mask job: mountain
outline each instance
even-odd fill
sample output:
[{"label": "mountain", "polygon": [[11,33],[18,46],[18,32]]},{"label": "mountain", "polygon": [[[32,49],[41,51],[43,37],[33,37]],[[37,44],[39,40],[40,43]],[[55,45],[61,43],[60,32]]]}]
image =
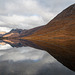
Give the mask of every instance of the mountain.
[{"label": "mountain", "polygon": [[22,32],[22,29],[12,29],[11,31],[3,35],[3,37],[9,37],[10,38],[15,37],[19,37],[21,32]]},{"label": "mountain", "polygon": [[40,27],[36,27],[25,31],[24,29],[20,34],[20,37],[28,36],[33,34],[34,33],[38,30],[42,28],[44,26],[38,26]]},{"label": "mountain", "polygon": [[0,34],[0,37],[2,37],[2,34]]},{"label": "mountain", "polygon": [[60,47],[63,46],[67,48],[71,48],[69,49],[74,50],[75,48],[74,44],[75,46],[75,4],[72,5],[64,10],[59,14],[52,20],[46,25],[42,27],[42,28],[38,30],[30,36],[28,37],[23,37],[23,39],[38,40],[40,40],[48,42],[50,41],[51,42],[54,44],[56,44],[60,46]]},{"label": "mountain", "polygon": [[75,56],[75,4],[74,4],[70,6],[64,10],[60,13],[46,25],[45,25],[40,29],[35,32],[31,35],[27,37],[23,37],[22,39],[27,39],[32,41],[36,44],[43,48],[54,57],[63,64],[70,68],[70,69],[75,71],[75,66],[74,68],[75,64],[75,58],[74,60]]},{"label": "mountain", "polygon": [[4,34],[3,37],[13,38],[13,37],[17,38],[15,37],[22,37],[31,35],[35,32],[41,28],[42,28],[42,26],[38,26],[40,27],[36,27],[28,30],[23,29],[25,30],[19,29],[13,29],[8,33]]},{"label": "mountain", "polygon": [[5,32],[0,32],[0,37],[1,37],[5,34],[7,33]]},{"label": "mountain", "polygon": [[[48,41],[52,40],[50,41],[55,44],[56,43],[59,45],[61,45],[61,42],[63,47],[65,45],[66,47],[66,45],[72,49],[73,49],[74,45],[75,41],[74,43],[75,39],[75,4],[74,4],[64,10],[59,14],[52,20],[46,25],[45,25],[40,29],[38,30],[28,37],[23,37],[23,39],[30,39],[33,40],[31,39],[37,40],[41,40]],[[72,43],[70,42],[73,41]],[[69,46],[72,45],[71,47]]]},{"label": "mountain", "polygon": [[1,35],[2,33],[2,35],[6,33],[7,32],[0,32]]},{"label": "mountain", "polygon": [[71,35],[75,36],[74,31],[75,33],[74,27],[75,29],[75,24],[74,26],[75,22],[75,4],[72,5],[66,9],[64,10],[59,14],[52,20],[46,25],[44,26],[39,30],[35,32],[32,36],[36,36],[34,35],[39,36],[44,35],[44,36],[49,34],[50,38],[51,37],[59,35],[62,36],[60,35],[64,36],[68,36]]}]

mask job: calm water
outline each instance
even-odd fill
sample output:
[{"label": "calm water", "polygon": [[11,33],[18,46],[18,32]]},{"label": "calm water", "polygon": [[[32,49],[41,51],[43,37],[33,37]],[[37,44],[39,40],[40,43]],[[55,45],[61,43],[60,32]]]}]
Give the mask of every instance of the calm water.
[{"label": "calm water", "polygon": [[[64,66],[53,57],[45,51],[38,49],[34,49],[36,48],[40,48],[39,47],[31,42],[27,42],[26,40],[26,43],[23,43],[23,40],[22,43],[20,41],[10,42],[11,43],[5,42],[1,40],[0,43],[0,75],[75,75],[75,73],[71,70]],[[35,48],[33,48],[34,45]]]}]

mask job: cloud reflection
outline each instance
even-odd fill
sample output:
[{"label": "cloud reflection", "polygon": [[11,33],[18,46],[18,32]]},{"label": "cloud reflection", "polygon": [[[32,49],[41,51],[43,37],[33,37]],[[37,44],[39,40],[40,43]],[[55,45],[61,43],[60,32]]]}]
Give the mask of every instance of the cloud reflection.
[{"label": "cloud reflection", "polygon": [[59,74],[66,75],[74,75],[74,72],[73,72],[64,66],[60,63],[54,58],[46,52],[44,51],[39,50],[34,48],[28,47],[22,47],[18,48],[14,47],[14,48],[4,50],[0,50],[0,75],[61,75]]},{"label": "cloud reflection", "polygon": [[[2,56],[0,56],[0,62],[1,61],[9,60],[13,60],[14,62],[18,61],[29,60],[37,60],[35,61],[42,59],[45,53],[48,54],[44,51],[43,51],[29,47],[23,47],[19,48],[14,48],[10,49],[12,50],[8,49],[4,51],[1,51],[0,54],[1,55],[2,52]],[[53,59],[52,61],[54,61]],[[52,59],[52,58],[51,57],[51,59]]]},{"label": "cloud reflection", "polygon": [[4,45],[0,44],[0,50],[4,50],[12,48],[11,45],[7,44],[2,44]]}]

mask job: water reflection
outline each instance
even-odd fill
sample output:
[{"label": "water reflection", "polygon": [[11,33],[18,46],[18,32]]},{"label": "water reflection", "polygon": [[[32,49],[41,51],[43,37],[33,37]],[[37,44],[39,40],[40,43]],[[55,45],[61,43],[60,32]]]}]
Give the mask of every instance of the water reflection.
[{"label": "water reflection", "polygon": [[[45,51],[39,50],[37,50],[40,49],[40,46],[37,45],[30,41],[26,40],[9,40],[11,41],[5,40],[0,41],[3,43],[3,42],[6,43],[2,45],[9,44],[12,46],[12,47],[4,49],[5,50],[0,50],[0,75],[74,75],[75,73],[66,67],[64,66],[60,63],[53,57]],[[39,49],[34,49],[37,48]],[[35,47],[33,48],[31,47]]]},{"label": "water reflection", "polygon": [[11,45],[6,43],[1,40],[0,41],[0,50],[3,50],[7,49],[12,48]]}]

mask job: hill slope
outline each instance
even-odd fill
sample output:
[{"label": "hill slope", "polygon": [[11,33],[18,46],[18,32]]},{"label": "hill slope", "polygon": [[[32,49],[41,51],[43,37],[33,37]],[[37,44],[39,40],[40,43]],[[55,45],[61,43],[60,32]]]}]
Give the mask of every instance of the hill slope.
[{"label": "hill slope", "polygon": [[[75,25],[74,24],[75,24],[75,4],[72,5],[71,6],[61,12],[61,13],[57,15],[53,20],[52,20],[46,25],[44,27],[42,27],[42,29],[38,30],[36,33],[33,34],[33,36],[38,35],[40,36],[40,35],[50,34],[51,37],[53,33],[53,35],[56,35],[56,34],[59,35],[60,32],[60,35],[63,34],[65,35],[68,34],[68,35],[75,35],[75,34],[73,34],[75,31],[74,31]],[[56,32],[59,32],[59,33],[56,33]],[[61,33],[62,31],[63,33]],[[71,32],[70,31],[71,31]]]},{"label": "hill slope", "polygon": [[33,34],[28,37],[24,37],[21,39],[27,39],[32,41],[36,43],[34,44],[37,44],[41,47],[45,49],[44,50],[48,51],[50,54],[63,64],[70,68],[70,69],[75,71],[75,67],[74,69],[75,65],[75,4],[74,4],[70,6],[64,10],[59,14],[52,20],[46,25],[44,26]]},{"label": "hill slope", "polygon": [[74,40],[75,38],[75,4],[72,5],[66,9],[64,10],[59,14],[51,21],[46,25],[42,27],[42,28],[38,30],[34,33],[28,37],[24,37],[24,39],[34,39],[35,37],[35,41],[37,39],[46,40],[51,39],[58,40],[59,38],[60,41],[65,40],[69,40],[67,39],[72,40],[70,39]]}]

